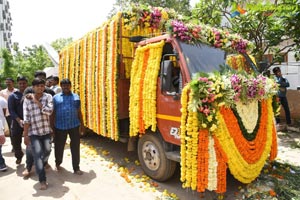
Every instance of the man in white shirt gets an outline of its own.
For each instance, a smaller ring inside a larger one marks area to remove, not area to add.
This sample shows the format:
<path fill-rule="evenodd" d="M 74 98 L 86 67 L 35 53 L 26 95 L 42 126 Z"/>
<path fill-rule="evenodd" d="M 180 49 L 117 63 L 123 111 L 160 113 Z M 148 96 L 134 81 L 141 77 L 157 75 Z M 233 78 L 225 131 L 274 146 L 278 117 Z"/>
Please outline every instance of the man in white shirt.
<path fill-rule="evenodd" d="M 5 80 L 6 88 L 0 91 L 0 96 L 4 97 L 4 98 L 7 102 L 8 100 L 9 95 L 18 90 L 15 88 L 14 87 L 14 80 L 11 78 L 6 78 Z M 12 152 L 14 152 L 12 140 L 11 130 L 10 129 L 12 120 L 10 114 L 8 110 L 7 110 L 5 115 L 6 119 L 9 129 L 9 134 L 11 141 L 12 148 Z"/>
<path fill-rule="evenodd" d="M 52 87 L 51 85 L 50 89 L 52 89 L 55 93 L 56 94 L 57 94 L 61 92 L 62 92 L 62 90 L 60 86 L 59 85 L 59 77 L 57 76 L 53 76 L 51 80 Z"/>
<path fill-rule="evenodd" d="M 1 136 L 3 134 L 4 136 L 5 123 L 6 125 L 5 113 L 7 110 L 7 102 L 4 98 L 0 96 L 0 132 Z M 2 146 L 0 143 L 0 171 L 6 171 L 7 169 L 7 165 L 6 167 L 5 161 L 2 155 Z"/>

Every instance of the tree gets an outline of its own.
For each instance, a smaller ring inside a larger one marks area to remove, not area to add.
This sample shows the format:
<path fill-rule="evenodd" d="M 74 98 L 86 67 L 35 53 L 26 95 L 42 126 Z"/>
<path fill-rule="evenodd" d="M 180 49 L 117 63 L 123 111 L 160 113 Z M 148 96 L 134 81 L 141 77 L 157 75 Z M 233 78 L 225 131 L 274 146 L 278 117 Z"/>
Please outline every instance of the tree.
<path fill-rule="evenodd" d="M 129 5 L 133 3 L 134 4 L 149 5 L 153 7 L 163 7 L 172 8 L 178 12 L 178 13 L 183 15 L 185 16 L 189 16 L 191 15 L 190 8 L 190 0 L 128 0 L 116 0 L 116 2 L 112 11 L 111 12 L 110 16 L 114 14 L 117 10 L 121 10 L 128 7 Z"/>
<path fill-rule="evenodd" d="M 34 45 L 31 47 L 26 47 L 24 51 L 20 51 L 17 45 L 14 45 L 13 52 L 14 53 L 12 53 L 6 49 L 2 50 L 1 58 L 3 59 L 3 64 L 2 75 L 0 78 L 1 83 L 3 83 L 6 77 L 10 77 L 14 79 L 21 75 L 25 76 L 29 79 L 29 83 L 33 79 L 35 70 L 42 70 L 47 67 L 52 66 L 52 62 L 49 58 L 47 53 L 42 46 L 38 46 Z"/>
<path fill-rule="evenodd" d="M 73 42 L 73 38 L 71 37 L 69 38 L 61 38 L 57 39 L 51 43 L 51 46 L 58 52 L 59 52 L 66 46 Z"/>
<path fill-rule="evenodd" d="M 274 58 L 270 64 L 270 66 L 276 62 L 280 62 L 281 55 L 292 51 L 296 52 L 295 58 L 299 60 L 299 39 L 300 29 L 298 28 L 299 20 L 299 1 L 295 0 L 279 0 L 271 2 L 247 0 L 248 1 L 234 1 L 226 0 L 228 1 L 218 0 L 210 1 L 200 0 L 192 11 L 192 15 L 193 19 L 198 19 L 200 22 L 214 26 L 221 27 L 240 34 L 245 38 L 255 43 L 255 48 L 253 53 L 258 61 L 263 61 L 263 55 L 270 52 L 274 54 Z M 225 23 L 220 23 L 225 21 Z"/>
<path fill-rule="evenodd" d="M 1 55 L 0 55 L 2 59 L 3 65 L 3 67 L 1 71 L 2 72 L 0 77 L 1 85 L 7 77 L 13 78 L 15 77 L 16 67 L 13 61 L 13 57 L 9 50 L 5 49 L 2 49 L 1 51 Z"/>

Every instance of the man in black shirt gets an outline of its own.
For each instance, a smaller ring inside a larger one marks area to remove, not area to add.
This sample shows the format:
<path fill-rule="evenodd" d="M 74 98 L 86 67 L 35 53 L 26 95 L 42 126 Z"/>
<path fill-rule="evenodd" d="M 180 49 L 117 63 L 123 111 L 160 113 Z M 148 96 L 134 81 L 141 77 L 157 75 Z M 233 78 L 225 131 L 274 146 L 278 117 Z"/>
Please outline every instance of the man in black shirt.
<path fill-rule="evenodd" d="M 26 77 L 18 77 L 17 80 L 18 87 L 19 89 L 13 93 L 8 97 L 8 107 L 10 115 L 12 119 L 11 130 L 12 138 L 12 142 L 15 154 L 16 159 L 16 164 L 20 164 L 23 156 L 24 154 L 21 147 L 23 130 L 23 93 L 25 89 L 26 89 L 28 85 L 28 81 Z"/>

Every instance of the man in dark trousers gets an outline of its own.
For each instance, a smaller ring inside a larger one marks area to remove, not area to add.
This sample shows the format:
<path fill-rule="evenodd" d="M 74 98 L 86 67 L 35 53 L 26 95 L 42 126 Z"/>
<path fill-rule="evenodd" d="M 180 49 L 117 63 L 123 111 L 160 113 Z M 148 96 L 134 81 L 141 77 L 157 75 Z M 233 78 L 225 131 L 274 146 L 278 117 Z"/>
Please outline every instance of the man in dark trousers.
<path fill-rule="evenodd" d="M 71 141 L 70 145 L 72 157 L 72 164 L 74 173 L 78 175 L 82 175 L 83 173 L 80 169 L 79 165 L 80 161 L 80 128 L 83 133 L 84 129 L 82 115 L 80 107 L 80 100 L 79 96 L 71 91 L 71 83 L 69 79 L 64 79 L 59 83 L 62 89 L 62 93 L 56 94 L 53 98 L 53 104 L 54 108 L 53 113 L 54 136 L 55 150 L 55 155 L 56 169 L 60 171 L 60 166 L 63 160 L 64 147 L 66 142 L 67 137 L 68 133 Z"/>
<path fill-rule="evenodd" d="M 26 89 L 28 85 L 28 81 L 26 77 L 21 76 L 17 78 L 18 90 L 11 94 L 8 98 L 8 107 L 10 115 L 12 120 L 11 127 L 12 142 L 16 159 L 16 164 L 20 164 L 23 156 L 24 154 L 22 150 L 21 143 L 22 145 L 23 125 L 23 93 L 25 89 Z"/>
<path fill-rule="evenodd" d="M 279 89 L 277 94 L 279 98 L 281 106 L 284 108 L 286 118 L 286 122 L 287 126 L 291 125 L 290 109 L 289 108 L 288 101 L 286 95 L 287 91 L 287 87 L 291 86 L 290 85 L 287 79 L 282 76 L 281 70 L 279 67 L 275 67 L 274 69 L 273 67 L 273 72 L 275 76 L 276 83 L 279 85 Z M 280 118 L 277 117 L 276 119 L 276 123 L 280 123 Z"/>
<path fill-rule="evenodd" d="M 14 87 L 14 80 L 11 78 L 6 78 L 5 81 L 5 85 L 8 86 L 4 89 L 0 91 L 0 96 L 4 97 L 7 102 L 8 100 L 9 95 L 10 95 L 14 92 L 18 90 L 15 88 Z M 9 112 L 7 109 L 6 114 L 6 118 L 7 124 L 9 128 L 8 131 L 9 129 L 9 135 L 11 139 L 12 150 L 10 151 L 14 152 L 13 143 L 13 141 L 11 131 L 11 126 L 12 120 Z"/>

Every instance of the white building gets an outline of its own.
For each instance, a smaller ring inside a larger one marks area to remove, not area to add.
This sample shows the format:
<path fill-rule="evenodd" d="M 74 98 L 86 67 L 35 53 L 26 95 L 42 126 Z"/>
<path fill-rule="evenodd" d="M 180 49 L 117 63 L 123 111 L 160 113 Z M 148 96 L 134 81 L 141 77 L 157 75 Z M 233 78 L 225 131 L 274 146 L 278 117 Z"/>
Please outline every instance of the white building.
<path fill-rule="evenodd" d="M 12 42 L 11 38 L 12 34 L 11 32 L 12 22 L 11 14 L 9 10 L 10 7 L 9 4 L 8 0 L 0 0 L 0 47 L 1 49 L 6 48 L 9 50 L 11 50 L 12 46 Z"/>

